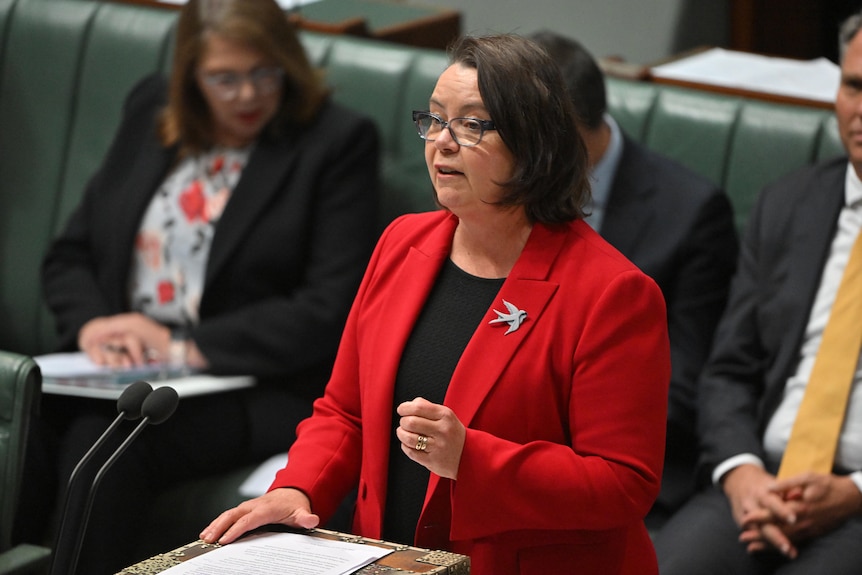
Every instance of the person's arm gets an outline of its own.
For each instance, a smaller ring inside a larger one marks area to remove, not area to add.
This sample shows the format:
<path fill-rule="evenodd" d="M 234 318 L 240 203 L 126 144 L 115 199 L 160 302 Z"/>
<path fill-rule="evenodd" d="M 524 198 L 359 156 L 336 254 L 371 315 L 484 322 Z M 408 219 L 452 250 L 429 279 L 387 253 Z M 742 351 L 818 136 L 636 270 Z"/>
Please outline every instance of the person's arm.
<path fill-rule="evenodd" d="M 50 247 L 42 263 L 42 287 L 45 299 L 56 321 L 60 349 L 69 350 L 76 348 L 80 329 L 90 320 L 126 311 L 123 280 L 131 257 L 122 246 L 130 246 L 136 231 L 120 223 L 111 203 L 132 172 L 138 159 L 145 154 L 160 154 L 165 153 L 155 137 L 155 115 L 163 104 L 165 95 L 165 80 L 158 76 L 148 76 L 131 90 L 124 104 L 121 122 L 102 164 L 88 183 L 81 200 Z M 130 199 L 124 195 L 119 200 L 125 210 Z"/>
<path fill-rule="evenodd" d="M 760 404 L 764 393 L 765 364 L 767 353 L 761 340 L 758 312 L 760 303 L 758 292 L 762 272 L 760 268 L 758 236 L 760 213 L 756 208 L 749 221 L 749 229 L 741 246 L 737 267 L 726 309 L 716 330 L 710 357 L 698 382 L 698 430 L 701 441 L 703 470 L 711 474 L 719 464 L 742 454 L 749 454 L 761 461 L 765 460 L 759 417 Z"/>
<path fill-rule="evenodd" d="M 678 254 L 679 258 L 674 264 L 673 283 L 665 287 L 667 291 L 668 328 L 671 348 L 672 375 L 669 393 L 668 428 L 669 435 L 680 434 L 686 438 L 696 436 L 697 381 L 709 354 L 715 329 L 724 310 L 738 254 L 738 241 L 729 200 L 719 189 L 712 188 L 705 202 L 701 203 L 686 235 L 684 245 Z"/>

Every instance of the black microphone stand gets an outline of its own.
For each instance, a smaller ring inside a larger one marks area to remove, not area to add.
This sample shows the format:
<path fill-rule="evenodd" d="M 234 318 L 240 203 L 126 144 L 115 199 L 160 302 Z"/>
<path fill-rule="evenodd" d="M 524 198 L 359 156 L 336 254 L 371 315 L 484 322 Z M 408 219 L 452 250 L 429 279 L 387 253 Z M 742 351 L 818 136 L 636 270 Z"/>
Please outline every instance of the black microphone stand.
<path fill-rule="evenodd" d="M 103 477 L 107 471 L 139 435 L 148 424 L 157 425 L 168 419 L 174 412 L 178 404 L 178 394 L 172 387 L 160 387 L 155 390 L 144 400 L 141 411 L 143 416 L 142 420 L 123 442 L 99 469 L 91 485 L 86 501 L 76 539 L 69 562 L 67 571 L 70 575 L 74 574 L 77 565 L 96 491 Z"/>
<path fill-rule="evenodd" d="M 51 575 L 61 575 L 66 572 L 63 567 L 70 552 L 68 548 L 70 523 L 71 494 L 81 472 L 114 431 L 119 427 L 124 420 L 136 420 L 140 418 L 143 404 L 146 399 L 153 391 L 152 386 L 144 381 L 136 381 L 127 387 L 119 397 L 117 403 L 118 416 L 79 461 L 70 475 L 65 494 L 60 526 L 54 546 L 52 564 L 50 571 Z"/>

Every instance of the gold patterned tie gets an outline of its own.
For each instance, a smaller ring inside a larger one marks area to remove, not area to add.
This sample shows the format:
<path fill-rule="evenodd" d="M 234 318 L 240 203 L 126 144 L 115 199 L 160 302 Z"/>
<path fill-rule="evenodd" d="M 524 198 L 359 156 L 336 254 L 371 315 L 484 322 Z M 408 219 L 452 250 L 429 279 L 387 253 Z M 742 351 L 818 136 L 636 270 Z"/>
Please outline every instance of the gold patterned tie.
<path fill-rule="evenodd" d="M 833 462 L 862 345 L 862 232 L 855 241 L 836 296 L 804 395 L 778 473 L 779 478 L 789 477 L 807 471 L 830 473 L 833 467 Z"/>

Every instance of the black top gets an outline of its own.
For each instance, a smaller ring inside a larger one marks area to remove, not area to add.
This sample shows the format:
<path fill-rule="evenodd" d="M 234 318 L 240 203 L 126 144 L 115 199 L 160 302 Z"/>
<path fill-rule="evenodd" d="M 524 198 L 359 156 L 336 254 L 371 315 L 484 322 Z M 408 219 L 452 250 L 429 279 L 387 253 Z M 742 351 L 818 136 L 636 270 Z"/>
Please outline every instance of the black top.
<path fill-rule="evenodd" d="M 426 468 L 410 460 L 402 451 L 395 432 L 401 418 L 394 411 L 401 403 L 422 397 L 434 403 L 442 404 L 451 378 L 459 359 L 476 329 L 492 304 L 505 279 L 485 279 L 468 274 L 447 260 L 406 345 L 396 378 L 393 401 L 393 430 L 391 439 L 387 497 L 383 530 L 383 540 L 412 545 L 430 474 Z"/>

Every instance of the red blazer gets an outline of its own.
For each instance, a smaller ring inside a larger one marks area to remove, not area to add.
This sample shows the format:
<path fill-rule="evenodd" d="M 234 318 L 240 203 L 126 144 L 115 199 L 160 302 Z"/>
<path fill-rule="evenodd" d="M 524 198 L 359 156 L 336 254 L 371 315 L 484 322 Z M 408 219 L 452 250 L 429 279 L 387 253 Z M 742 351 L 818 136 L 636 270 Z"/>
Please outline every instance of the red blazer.
<path fill-rule="evenodd" d="M 450 382 L 445 402 L 468 428 L 457 482 L 431 475 L 415 539 L 417 546 L 450 550 L 470 555 L 473 575 L 580 573 L 647 575 L 657 573 L 655 554 L 642 520 L 658 494 L 664 447 L 670 362 L 664 301 L 658 286 L 581 221 L 555 227 L 535 225 L 527 244 L 486 317 L 467 346 Z M 458 218 L 444 211 L 405 216 L 393 222 L 381 237 L 353 305 L 325 395 L 316 402 L 313 416 L 301 424 L 286 467 L 278 473 L 272 488 L 294 486 L 309 494 L 315 512 L 325 521 L 345 495 L 359 481 L 353 533 L 380 538 L 386 495 L 394 381 L 404 345 L 449 252 Z M 506 335 L 507 323 L 488 323 L 506 310 L 503 299 L 528 313 L 520 328 Z"/>

